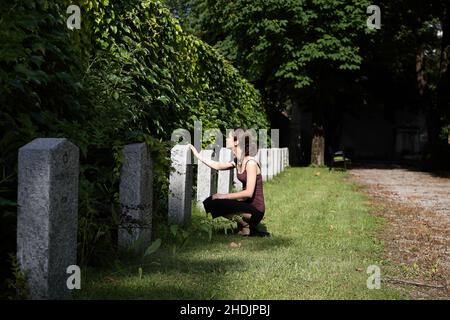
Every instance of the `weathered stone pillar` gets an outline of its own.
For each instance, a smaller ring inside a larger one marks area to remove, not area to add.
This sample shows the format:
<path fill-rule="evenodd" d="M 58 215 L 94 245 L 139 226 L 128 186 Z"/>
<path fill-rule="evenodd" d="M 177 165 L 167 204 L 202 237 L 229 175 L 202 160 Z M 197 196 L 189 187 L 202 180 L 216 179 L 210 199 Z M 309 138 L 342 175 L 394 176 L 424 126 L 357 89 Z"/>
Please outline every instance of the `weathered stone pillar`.
<path fill-rule="evenodd" d="M 278 148 L 273 148 L 273 175 L 276 176 L 278 175 Z"/>
<path fill-rule="evenodd" d="M 216 189 L 215 178 L 216 173 L 214 169 L 212 169 L 201 161 L 198 161 L 197 176 L 197 208 L 204 209 L 203 205 L 203 201 L 211 195 L 214 194 Z M 213 150 L 200 150 L 200 155 L 204 158 L 208 159 L 212 159 L 213 154 Z"/>
<path fill-rule="evenodd" d="M 283 150 L 280 148 L 278 148 L 278 160 L 279 158 L 278 169 L 278 170 L 280 174 L 283 170 L 283 161 L 282 163 L 283 159 L 282 152 Z"/>
<path fill-rule="evenodd" d="M 275 149 L 271 148 L 269 149 L 268 150 L 268 178 L 269 180 L 273 179 L 274 175 L 275 175 L 274 170 L 274 166 L 275 162 L 274 157 L 274 150 Z"/>
<path fill-rule="evenodd" d="M 142 253 L 151 243 L 152 217 L 152 186 L 153 182 L 152 161 L 147 144 L 143 143 L 127 144 L 123 149 L 123 164 L 121 169 L 120 184 L 120 202 L 122 211 L 118 233 L 118 242 L 119 248 L 128 249 L 136 245 L 135 250 Z"/>
<path fill-rule="evenodd" d="M 290 166 L 289 155 L 289 148 L 286 148 L 286 167 L 289 167 Z"/>
<path fill-rule="evenodd" d="M 235 190 L 237 191 L 241 191 L 243 187 L 242 183 L 238 180 L 237 175 L 237 168 L 234 168 L 233 171 L 233 185 Z"/>
<path fill-rule="evenodd" d="M 79 148 L 66 139 L 48 138 L 38 138 L 19 149 L 18 158 L 18 196 L 17 231 L 17 256 L 21 269 L 27 277 L 31 299 L 68 299 L 72 296 L 67 286 L 67 267 L 76 264 L 78 213 Z"/>
<path fill-rule="evenodd" d="M 230 193 L 233 181 L 233 170 L 231 169 L 229 170 L 219 170 L 218 174 L 217 193 L 226 194 L 226 193 Z M 226 148 L 221 148 L 219 154 L 219 162 L 229 162 L 233 161 L 233 155 L 231 150 Z"/>
<path fill-rule="evenodd" d="M 281 148 L 279 148 L 277 149 L 278 157 L 278 173 L 281 173 L 282 171 L 282 152 Z"/>
<path fill-rule="evenodd" d="M 261 167 L 261 173 L 263 181 L 267 181 L 268 177 L 268 149 L 264 148 L 262 149 L 260 149 L 259 158 L 260 163 Z"/>
<path fill-rule="evenodd" d="M 255 156 L 254 155 L 255 160 L 259 162 L 260 160 L 260 149 L 258 149 L 258 150 Z"/>
<path fill-rule="evenodd" d="M 192 173 L 191 150 L 187 145 L 177 145 L 171 149 L 171 164 L 174 171 L 170 172 L 169 185 L 168 216 L 168 220 L 170 224 L 184 224 L 190 220 L 192 209 Z"/>
<path fill-rule="evenodd" d="M 279 150 L 278 148 L 274 148 L 274 176 L 277 176 L 279 172 L 279 155 L 278 150 Z"/>

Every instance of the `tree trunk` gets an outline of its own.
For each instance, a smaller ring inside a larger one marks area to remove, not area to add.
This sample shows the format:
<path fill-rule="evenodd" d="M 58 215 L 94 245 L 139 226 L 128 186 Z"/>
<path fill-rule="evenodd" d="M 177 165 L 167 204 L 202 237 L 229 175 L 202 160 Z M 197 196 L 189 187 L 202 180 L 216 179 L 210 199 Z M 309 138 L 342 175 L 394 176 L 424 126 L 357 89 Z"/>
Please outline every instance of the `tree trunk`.
<path fill-rule="evenodd" d="M 421 97 L 423 96 L 427 85 L 427 83 L 425 75 L 425 57 L 424 46 L 425 45 L 421 44 L 418 49 L 416 53 L 416 78 L 417 86 L 419 93 Z"/>
<path fill-rule="evenodd" d="M 325 164 L 324 160 L 325 156 L 325 140 L 323 132 L 323 130 L 321 127 L 316 130 L 315 130 L 312 141 L 311 158 L 311 165 L 324 166 Z"/>
<path fill-rule="evenodd" d="M 319 68 L 317 86 L 317 91 L 315 97 L 315 105 L 313 109 L 312 139 L 311 150 L 311 165 L 321 166 L 325 165 L 325 141 L 324 126 L 325 112 L 326 108 L 324 106 L 328 104 L 327 98 L 329 97 L 330 91 L 327 86 L 328 86 L 327 79 L 323 70 Z"/>

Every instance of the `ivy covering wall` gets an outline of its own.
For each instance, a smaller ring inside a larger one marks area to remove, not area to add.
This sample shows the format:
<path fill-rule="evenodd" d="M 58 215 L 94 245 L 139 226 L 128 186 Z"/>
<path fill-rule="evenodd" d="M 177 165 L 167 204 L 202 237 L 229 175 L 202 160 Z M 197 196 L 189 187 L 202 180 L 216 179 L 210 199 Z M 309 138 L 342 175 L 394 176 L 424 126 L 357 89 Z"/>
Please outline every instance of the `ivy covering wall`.
<path fill-rule="evenodd" d="M 155 203 L 156 219 L 165 212 L 169 168 L 168 155 L 170 135 L 175 128 L 192 129 L 195 120 L 201 120 L 205 129 L 217 127 L 222 130 L 239 126 L 254 128 L 267 128 L 268 124 L 265 110 L 259 93 L 214 49 L 193 36 L 184 33 L 177 21 L 158 0 L 138 0 L 134 1 L 82 0 L 77 3 L 81 9 L 81 30 L 70 30 L 66 27 L 68 1 L 18 0 L 11 2 L 2 1 L 0 5 L 0 174 L 0 248 L 2 260 L 15 250 L 16 192 L 17 188 L 17 152 L 20 147 L 37 137 L 66 137 L 80 147 L 79 258 L 83 262 L 97 263 L 115 248 L 111 245 L 118 214 L 118 187 L 122 148 L 124 144 L 145 141 L 150 145 L 155 163 Z"/>

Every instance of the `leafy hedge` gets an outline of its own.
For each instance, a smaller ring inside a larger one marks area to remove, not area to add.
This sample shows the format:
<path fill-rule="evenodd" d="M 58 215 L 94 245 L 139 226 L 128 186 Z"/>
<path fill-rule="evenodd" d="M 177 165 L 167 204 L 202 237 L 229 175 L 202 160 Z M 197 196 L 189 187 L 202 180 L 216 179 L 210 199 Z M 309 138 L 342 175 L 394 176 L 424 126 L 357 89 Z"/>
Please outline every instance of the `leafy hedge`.
<path fill-rule="evenodd" d="M 127 143 L 145 141 L 150 145 L 155 162 L 155 209 L 162 215 L 166 210 L 169 143 L 171 132 L 178 127 L 192 129 L 195 120 L 202 120 L 204 129 L 215 127 L 222 129 L 238 126 L 257 128 L 267 128 L 268 123 L 259 93 L 226 61 L 215 50 L 198 39 L 183 32 L 177 21 L 158 0 L 117 1 L 80 0 L 82 29 L 71 31 L 66 27 L 66 9 L 71 1 L 18 0 L 13 2 L 0 4 L 0 36 L 1 40 L 0 55 L 0 215 L 1 226 L 0 253 L 3 261 L 6 254 L 14 252 L 15 235 L 17 172 L 17 149 L 37 137 L 67 137 L 80 147 L 81 152 L 79 220 L 79 250 L 81 263 L 94 262 L 114 250 L 114 226 L 117 222 L 118 202 L 118 187 L 122 146 Z"/>

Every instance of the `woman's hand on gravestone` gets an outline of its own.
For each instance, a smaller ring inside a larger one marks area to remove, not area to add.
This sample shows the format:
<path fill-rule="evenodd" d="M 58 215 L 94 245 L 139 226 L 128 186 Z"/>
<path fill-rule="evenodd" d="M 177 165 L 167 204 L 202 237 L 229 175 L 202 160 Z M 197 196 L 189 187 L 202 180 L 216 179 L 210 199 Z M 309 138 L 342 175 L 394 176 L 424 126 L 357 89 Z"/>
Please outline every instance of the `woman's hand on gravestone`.
<path fill-rule="evenodd" d="M 190 148 L 193 154 L 198 158 L 199 156 L 199 154 L 195 147 L 191 144 L 188 144 L 188 145 Z"/>

